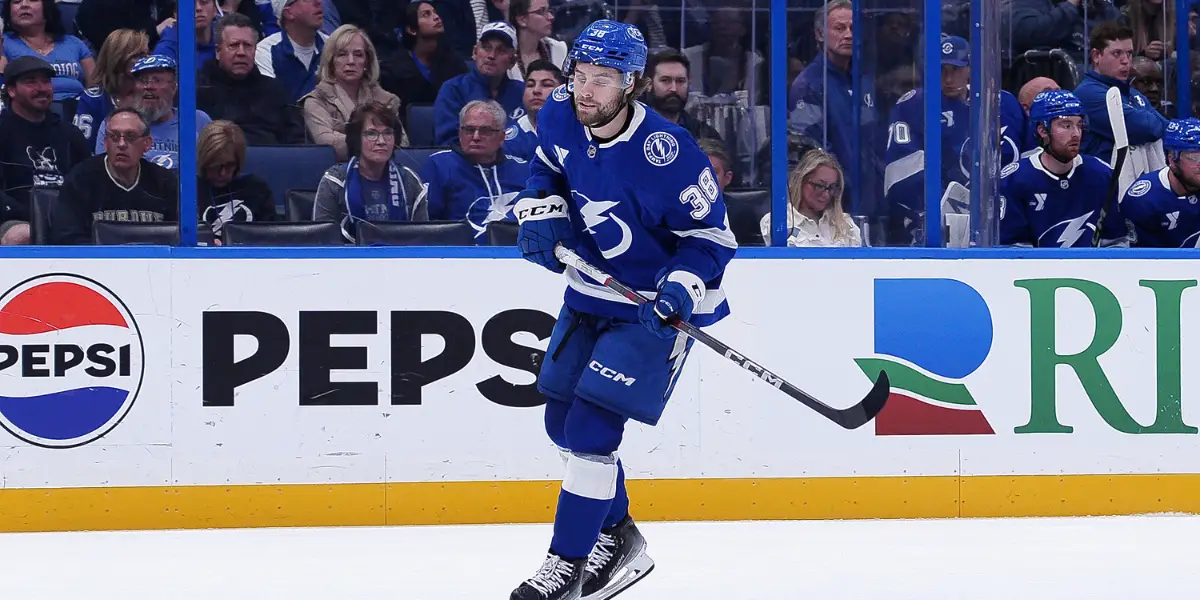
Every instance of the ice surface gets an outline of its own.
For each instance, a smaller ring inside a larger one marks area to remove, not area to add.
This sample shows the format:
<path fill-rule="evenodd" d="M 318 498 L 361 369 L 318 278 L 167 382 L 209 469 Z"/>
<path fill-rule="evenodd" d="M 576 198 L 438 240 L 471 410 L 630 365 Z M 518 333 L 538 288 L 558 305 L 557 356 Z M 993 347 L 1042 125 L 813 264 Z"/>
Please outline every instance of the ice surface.
<path fill-rule="evenodd" d="M 1052 599 L 1194 599 L 1200 586 L 1200 516 L 1147 516 L 1106 518 L 757 522 L 745 523 L 642 523 L 657 569 L 618 600 L 791 599 L 923 600 Z M 504 600 L 513 587 L 538 567 L 551 534 L 548 525 L 524 526 L 349 528 L 23 534 L 0 534 L 0 596 L 24 600 L 77 599 L 291 599 Z"/>

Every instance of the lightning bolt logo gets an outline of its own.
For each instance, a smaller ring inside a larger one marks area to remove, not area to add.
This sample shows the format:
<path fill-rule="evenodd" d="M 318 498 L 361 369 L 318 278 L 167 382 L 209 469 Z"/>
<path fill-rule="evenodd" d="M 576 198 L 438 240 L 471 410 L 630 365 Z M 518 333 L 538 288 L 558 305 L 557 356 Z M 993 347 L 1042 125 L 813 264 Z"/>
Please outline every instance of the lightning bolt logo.
<path fill-rule="evenodd" d="M 1056 240 L 1063 248 L 1072 247 L 1084 234 L 1085 230 L 1094 229 L 1094 226 L 1086 222 L 1092 215 L 1094 211 L 1089 212 L 1068 221 L 1062 222 L 1066 224 L 1062 234 Z"/>
<path fill-rule="evenodd" d="M 621 238 L 617 245 L 607 250 L 600 248 L 601 254 L 604 258 L 610 260 L 623 254 L 632 246 L 632 232 L 629 226 L 616 215 L 605 215 L 608 211 L 620 203 L 613 201 L 593 201 L 585 195 L 572 190 L 572 194 L 582 199 L 584 203 L 579 209 L 584 221 L 585 231 L 596 238 L 598 232 L 593 228 L 611 219 L 619 228 L 621 232 Z"/>

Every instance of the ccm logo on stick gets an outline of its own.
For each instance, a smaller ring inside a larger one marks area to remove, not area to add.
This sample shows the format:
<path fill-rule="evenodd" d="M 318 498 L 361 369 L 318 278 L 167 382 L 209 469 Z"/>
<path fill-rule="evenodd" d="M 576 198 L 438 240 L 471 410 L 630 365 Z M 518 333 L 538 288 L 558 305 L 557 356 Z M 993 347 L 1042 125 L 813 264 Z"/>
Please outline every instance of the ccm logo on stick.
<path fill-rule="evenodd" d="M 378 332 L 379 314 L 375 311 L 299 311 L 297 331 L 291 331 L 287 323 L 277 315 L 254 311 L 212 311 L 203 313 L 202 389 L 203 406 L 233 406 L 236 388 L 271 375 L 298 378 L 298 404 L 302 406 L 366 406 L 379 404 L 380 381 L 331 381 L 332 370 L 377 371 L 368 362 L 368 346 L 333 345 L 332 335 L 381 336 L 368 342 L 372 348 L 385 343 L 388 360 L 379 376 L 390 380 L 390 405 L 421 405 L 423 387 L 457 373 L 471 363 L 476 350 L 477 331 L 466 317 L 449 311 L 390 311 L 390 332 Z M 479 337 L 482 350 L 494 363 L 538 375 L 545 351 L 515 343 L 512 338 L 519 332 L 531 333 L 540 341 L 550 337 L 556 318 L 538 310 L 512 309 L 494 315 L 484 323 Z M 532 407 L 545 403 L 535 384 L 518 385 L 507 382 L 498 374 L 474 384 L 479 393 L 493 403 L 511 407 Z M 258 346 L 251 355 L 235 360 L 235 339 L 239 336 L 253 338 Z M 445 347 L 434 357 L 423 351 L 423 337 L 441 337 Z M 298 368 L 279 372 L 292 350 L 293 340 L 297 340 Z"/>
<path fill-rule="evenodd" d="M 600 374 L 604 377 L 612 380 L 616 383 L 623 383 L 628 387 L 633 385 L 636 379 L 627 377 L 623 374 L 604 366 L 594 360 L 589 363 L 590 369 Z"/>

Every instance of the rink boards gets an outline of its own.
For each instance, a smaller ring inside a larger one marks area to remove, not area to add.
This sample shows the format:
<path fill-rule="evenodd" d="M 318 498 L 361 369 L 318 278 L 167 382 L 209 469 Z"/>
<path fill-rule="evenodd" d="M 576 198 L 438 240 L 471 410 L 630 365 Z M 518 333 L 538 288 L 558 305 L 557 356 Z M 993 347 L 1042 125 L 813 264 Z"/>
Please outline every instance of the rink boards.
<path fill-rule="evenodd" d="M 429 251 L 361 251 L 353 261 L 297 249 L 285 260 L 270 252 L 224 251 L 202 260 L 196 250 L 135 249 L 92 260 L 32 256 L 6 261 L 0 284 L 0 526 L 3 531 L 271 526 L 539 522 L 551 519 L 563 465 L 542 430 L 540 398 L 532 385 L 565 287 L 562 279 L 497 251 L 494 258 L 424 258 Z M 1200 512 L 1200 374 L 1198 261 L 1135 253 L 1118 260 L 1028 260 L 1018 253 L 988 253 L 989 259 L 879 258 L 883 253 L 847 260 L 816 253 L 811 260 L 780 259 L 784 253 L 748 250 L 729 267 L 725 285 L 734 314 L 709 332 L 819 398 L 839 407 L 852 404 L 884 369 L 894 385 L 889 405 L 874 423 L 844 431 L 702 346 L 694 349 L 659 428 L 630 424 L 622 453 L 638 518 L 664 520 L 1009 516 Z"/>

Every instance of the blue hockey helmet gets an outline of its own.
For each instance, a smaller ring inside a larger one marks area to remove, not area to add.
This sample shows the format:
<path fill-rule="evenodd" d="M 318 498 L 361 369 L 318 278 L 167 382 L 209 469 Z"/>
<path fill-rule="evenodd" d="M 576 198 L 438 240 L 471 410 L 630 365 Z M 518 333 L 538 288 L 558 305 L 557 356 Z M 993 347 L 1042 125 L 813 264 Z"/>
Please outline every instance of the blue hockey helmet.
<path fill-rule="evenodd" d="M 626 85 L 631 84 L 633 74 L 642 74 L 646 68 L 648 50 L 644 37 L 635 26 L 608 20 L 597 20 L 586 27 L 576 39 L 568 54 L 565 72 L 569 77 L 575 63 L 590 63 L 600 66 L 613 68 L 625 74 Z"/>
<path fill-rule="evenodd" d="M 1086 115 L 1079 99 L 1071 92 L 1063 90 L 1047 90 L 1038 94 L 1032 103 L 1029 116 L 1032 123 L 1043 125 L 1048 130 L 1052 121 L 1057 118 L 1074 116 L 1085 117 Z"/>
<path fill-rule="evenodd" d="M 1200 119 L 1194 118 L 1174 119 L 1169 122 L 1162 140 L 1164 149 L 1169 152 L 1200 152 Z"/>

